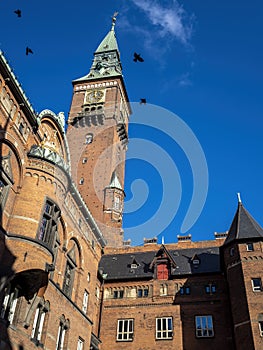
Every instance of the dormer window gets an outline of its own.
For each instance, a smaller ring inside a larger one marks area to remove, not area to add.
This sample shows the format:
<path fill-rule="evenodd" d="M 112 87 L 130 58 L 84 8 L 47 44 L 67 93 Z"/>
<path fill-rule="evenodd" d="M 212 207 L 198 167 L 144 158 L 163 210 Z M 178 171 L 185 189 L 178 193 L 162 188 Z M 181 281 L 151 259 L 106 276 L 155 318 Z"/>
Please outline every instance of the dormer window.
<path fill-rule="evenodd" d="M 200 260 L 198 256 L 197 255 L 196 253 L 192 258 L 191 260 L 191 264 L 192 263 L 194 267 L 198 267 L 200 264 Z"/>
<path fill-rule="evenodd" d="M 139 266 L 135 263 L 132 263 L 131 266 L 131 268 L 135 269 Z"/>

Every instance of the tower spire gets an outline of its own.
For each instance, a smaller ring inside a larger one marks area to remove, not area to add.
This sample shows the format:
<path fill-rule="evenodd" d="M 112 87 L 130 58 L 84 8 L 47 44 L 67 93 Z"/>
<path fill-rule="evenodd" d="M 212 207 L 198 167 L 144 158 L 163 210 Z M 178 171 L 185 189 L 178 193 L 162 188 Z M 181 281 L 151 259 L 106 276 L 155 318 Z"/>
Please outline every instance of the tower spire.
<path fill-rule="evenodd" d="M 117 41 L 115 33 L 115 28 L 116 18 L 119 12 L 115 12 L 112 17 L 112 24 L 111 29 L 106 35 L 97 48 L 94 54 L 94 57 L 92 65 L 88 74 L 78 79 L 74 80 L 75 82 L 80 81 L 88 81 L 96 79 L 113 78 L 120 76 L 122 76 L 122 69 Z"/>

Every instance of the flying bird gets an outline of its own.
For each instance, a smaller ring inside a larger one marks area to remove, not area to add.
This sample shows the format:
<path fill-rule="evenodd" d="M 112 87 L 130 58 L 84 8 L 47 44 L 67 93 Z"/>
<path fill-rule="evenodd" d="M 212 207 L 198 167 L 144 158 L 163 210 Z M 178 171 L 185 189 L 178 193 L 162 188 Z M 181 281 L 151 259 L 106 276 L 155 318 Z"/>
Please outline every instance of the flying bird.
<path fill-rule="evenodd" d="M 140 104 L 146 104 L 146 99 L 145 98 L 141 98 L 140 100 Z"/>
<path fill-rule="evenodd" d="M 26 55 L 30 54 L 29 53 L 33 54 L 33 51 L 28 47 L 26 47 Z"/>
<path fill-rule="evenodd" d="M 21 17 L 21 11 L 22 10 L 18 9 L 14 11 L 15 15 L 16 13 L 18 17 Z"/>
<path fill-rule="evenodd" d="M 139 53 L 138 55 L 135 51 L 134 56 L 133 62 L 134 61 L 135 62 L 139 61 L 140 62 L 144 62 L 144 60 L 141 56 Z"/>

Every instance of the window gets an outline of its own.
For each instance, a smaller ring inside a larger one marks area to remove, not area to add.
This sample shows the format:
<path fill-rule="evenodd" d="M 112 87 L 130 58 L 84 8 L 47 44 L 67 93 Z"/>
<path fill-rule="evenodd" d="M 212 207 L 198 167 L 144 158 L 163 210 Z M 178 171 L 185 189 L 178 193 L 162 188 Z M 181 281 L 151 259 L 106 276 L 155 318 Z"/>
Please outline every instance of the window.
<path fill-rule="evenodd" d="M 23 123 L 21 122 L 19 125 L 19 131 L 21 135 L 23 135 L 25 127 Z"/>
<path fill-rule="evenodd" d="M 77 346 L 77 350 L 83 350 L 84 348 L 84 340 L 83 339 L 79 337 Z"/>
<path fill-rule="evenodd" d="M 182 286 L 184 287 L 180 287 L 180 295 L 190 295 L 190 291 L 191 293 L 190 288 L 189 286 Z"/>
<path fill-rule="evenodd" d="M 66 341 L 66 335 L 67 331 L 69 328 L 69 321 L 68 319 L 66 320 L 63 314 L 61 318 L 60 317 L 60 322 L 58 332 L 56 347 L 56 350 L 64 350 L 64 348 Z"/>
<path fill-rule="evenodd" d="M 247 249 L 247 251 L 254 251 L 254 248 L 253 243 L 247 243 L 246 247 Z"/>
<path fill-rule="evenodd" d="M 216 286 L 213 284 L 209 284 L 205 286 L 205 292 L 208 294 L 212 294 L 216 293 Z"/>
<path fill-rule="evenodd" d="M 63 292 L 69 297 L 71 296 L 72 288 L 73 287 L 74 275 L 75 266 L 73 264 L 69 259 L 66 264 L 65 274 L 64 277 L 63 288 Z"/>
<path fill-rule="evenodd" d="M 213 337 L 214 335 L 213 325 L 212 316 L 196 316 L 195 319 L 196 333 L 196 337 Z"/>
<path fill-rule="evenodd" d="M 85 314 L 87 312 L 89 297 L 89 292 L 88 294 L 87 290 L 84 291 L 83 300 L 82 310 Z"/>
<path fill-rule="evenodd" d="M 172 321 L 172 317 L 165 317 L 161 318 L 156 318 L 156 339 L 172 339 L 173 335 L 173 328 Z"/>
<path fill-rule="evenodd" d="M 259 321 L 259 326 L 260 336 L 263 337 L 263 321 Z"/>
<path fill-rule="evenodd" d="M 49 302 L 44 302 L 44 300 L 42 300 L 42 301 L 38 306 L 36 310 L 35 317 L 34 316 L 33 326 L 31 334 L 31 339 L 38 344 L 42 344 L 41 340 L 42 336 L 43 328 L 45 320 L 46 315 L 49 310 Z"/>
<path fill-rule="evenodd" d="M 132 319 L 125 319 L 121 320 L 118 320 L 117 331 L 117 340 L 120 341 L 132 341 L 133 339 L 133 332 L 134 320 Z"/>
<path fill-rule="evenodd" d="M 17 302 L 19 295 L 19 290 L 17 287 L 13 288 L 10 286 L 8 286 L 5 292 L 5 296 L 3 302 L 0 313 L 0 318 L 7 320 L 10 323 L 8 324 L 12 324 L 14 322 L 14 318 L 16 309 Z"/>
<path fill-rule="evenodd" d="M 3 212 L 4 207 L 7 197 L 9 186 L 6 181 L 4 181 L 0 176 L 0 214 L 4 213 Z"/>
<path fill-rule="evenodd" d="M 92 143 L 93 139 L 93 135 L 91 134 L 87 134 L 86 136 L 85 143 L 88 144 Z"/>
<path fill-rule="evenodd" d="M 233 248 L 232 246 L 230 249 L 230 256 L 234 256 L 235 250 L 234 246 Z"/>
<path fill-rule="evenodd" d="M 114 299 L 118 299 L 123 298 L 124 294 L 124 291 L 122 290 L 115 290 L 113 293 L 113 297 Z"/>
<path fill-rule="evenodd" d="M 148 288 L 139 288 L 137 291 L 137 295 L 139 298 L 144 297 L 148 297 Z"/>
<path fill-rule="evenodd" d="M 37 238 L 41 241 L 47 243 L 52 249 L 57 235 L 58 226 L 58 222 L 60 217 L 60 211 L 58 207 L 51 201 L 47 200 L 44 207 L 44 210 Z"/>
<path fill-rule="evenodd" d="M 251 283 L 252 281 L 252 288 L 254 292 L 259 292 L 263 289 L 262 288 L 261 278 L 252 278 Z"/>
<path fill-rule="evenodd" d="M 80 185 L 84 184 L 84 178 L 82 178 L 84 177 L 80 178 L 79 183 Z"/>
<path fill-rule="evenodd" d="M 87 162 L 87 157 L 84 157 L 82 160 L 82 164 L 86 164 Z"/>
<path fill-rule="evenodd" d="M 167 285 L 165 284 L 161 284 L 160 289 L 160 295 L 163 296 L 167 295 L 168 293 Z"/>

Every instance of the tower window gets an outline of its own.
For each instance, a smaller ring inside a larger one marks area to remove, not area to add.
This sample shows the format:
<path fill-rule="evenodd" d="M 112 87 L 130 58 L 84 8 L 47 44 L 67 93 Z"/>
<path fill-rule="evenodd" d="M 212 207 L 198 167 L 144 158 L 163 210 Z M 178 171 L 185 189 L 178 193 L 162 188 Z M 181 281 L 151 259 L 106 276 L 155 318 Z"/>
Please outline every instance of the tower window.
<path fill-rule="evenodd" d="M 86 164 L 88 159 L 86 158 L 88 157 L 84 157 L 82 160 L 82 164 Z"/>
<path fill-rule="evenodd" d="M 119 196 L 115 196 L 114 199 L 114 209 L 116 210 L 120 210 L 120 197 Z"/>
<path fill-rule="evenodd" d="M 89 133 L 91 134 L 87 134 L 85 139 L 85 143 L 88 144 L 92 143 L 93 139 L 93 134 Z"/>
<path fill-rule="evenodd" d="M 85 290 L 84 293 L 83 298 L 83 302 L 82 311 L 86 314 L 88 308 L 89 294 L 87 290 Z"/>
<path fill-rule="evenodd" d="M 260 336 L 263 337 L 263 321 L 259 321 L 259 326 Z"/>
<path fill-rule="evenodd" d="M 262 285 L 261 278 L 252 278 L 251 280 L 252 284 L 252 288 L 254 292 L 261 292 L 262 290 Z"/>
<path fill-rule="evenodd" d="M 247 251 L 254 251 L 254 248 L 253 243 L 247 243 L 246 247 L 247 249 Z"/>
<path fill-rule="evenodd" d="M 77 346 L 77 350 L 83 350 L 84 348 L 84 340 L 83 339 L 79 337 Z"/>
<path fill-rule="evenodd" d="M 80 178 L 79 183 L 81 185 L 85 184 L 84 183 L 84 178 L 82 178 L 84 177 Z"/>

